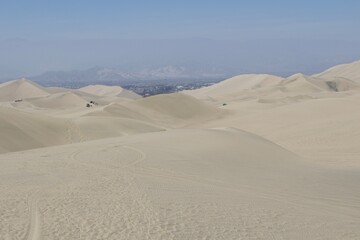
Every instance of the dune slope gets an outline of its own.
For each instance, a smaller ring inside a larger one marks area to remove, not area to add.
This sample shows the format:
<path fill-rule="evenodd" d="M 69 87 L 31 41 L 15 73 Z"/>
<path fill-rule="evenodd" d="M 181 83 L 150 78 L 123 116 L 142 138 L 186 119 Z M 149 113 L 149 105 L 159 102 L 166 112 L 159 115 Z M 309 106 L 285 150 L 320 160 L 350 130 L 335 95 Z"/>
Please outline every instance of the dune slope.
<path fill-rule="evenodd" d="M 61 144 L 70 142 L 71 135 L 69 131 L 67 122 L 63 120 L 27 113 L 24 113 L 16 110 L 0 107 L 0 152 L 4 152 L 15 151 Z"/>
<path fill-rule="evenodd" d="M 87 103 L 90 103 L 88 101 L 84 99 L 80 96 L 75 93 L 69 92 L 62 92 L 58 93 L 52 94 L 43 98 L 39 98 L 31 100 L 29 100 L 30 103 L 37 107 L 51 109 L 66 109 L 80 107 L 85 107 Z"/>
<path fill-rule="evenodd" d="M 277 143 L 294 152 L 317 161 L 321 161 L 339 165 L 360 165 L 360 124 L 359 126 L 360 116 L 358 109 L 360 102 L 360 95 L 351 95 L 346 97 L 315 99 L 297 103 L 286 104 L 278 106 L 264 104 L 257 102 L 250 104 L 240 104 L 232 112 L 231 117 L 222 119 L 213 122 L 209 122 L 204 126 L 211 127 L 226 126 L 240 128 L 260 135 Z"/>
<path fill-rule="evenodd" d="M 360 83 L 360 61 L 357 61 L 352 63 L 346 64 L 338 65 L 326 70 L 323 72 L 315 75 L 315 76 L 323 78 L 332 79 L 340 78 L 344 78 Z"/>
<path fill-rule="evenodd" d="M 90 85 L 79 89 L 79 91 L 91 94 L 98 96 L 107 97 L 119 97 L 133 99 L 137 99 L 142 97 L 133 92 L 126 90 L 119 86 L 115 86 L 95 85 Z"/>
<path fill-rule="evenodd" d="M 308 164 L 292 153 L 270 142 L 252 134 L 231 129 L 214 129 L 210 130 L 180 130 L 89 142 L 73 145 L 55 147 L 19 153 L 0 155 L 1 197 L 0 214 L 8 216 L 0 219 L 0 238 L 6 237 L 28 239 L 35 232 L 39 238 L 52 239 L 66 238 L 71 239 L 207 239 L 355 239 L 360 237 L 360 231 L 357 223 L 360 215 L 359 204 L 360 193 L 357 184 L 360 179 L 359 170 L 332 170 L 320 165 Z"/>
<path fill-rule="evenodd" d="M 180 93 L 160 95 L 145 98 L 123 104 L 128 108 L 134 110 L 162 125 L 172 127 L 177 127 L 200 123 L 212 119 L 219 118 L 226 115 L 226 111 L 202 102 L 190 96 Z"/>
<path fill-rule="evenodd" d="M 45 89 L 38 85 L 37 84 L 25 79 L 20 79 L 22 80 L 15 80 L 7 82 L 0 84 L 0 102 L 14 101 L 17 100 L 38 97 L 43 97 L 48 95 L 49 94 Z"/>
<path fill-rule="evenodd" d="M 58 88 L 46 89 L 26 81 L 14 81 L 0 85 L 0 126 L 0 239 L 255 239 L 360 239 L 359 221 L 360 217 L 360 116 L 359 112 L 360 96 L 355 63 L 330 69 L 332 76 L 309 76 L 298 74 L 285 78 L 268 75 L 241 75 L 212 86 L 192 91 L 135 99 L 119 87 L 91 86 L 80 91 Z M 95 100 L 94 106 L 87 108 L 84 103 Z M 14 102 L 15 97 L 26 100 Z"/>
<path fill-rule="evenodd" d="M 238 97 L 239 93 L 242 91 L 254 90 L 266 87 L 270 87 L 279 84 L 283 78 L 277 76 L 262 74 L 246 74 L 244 75 L 240 75 L 223 81 L 217 84 L 207 87 L 195 90 L 190 91 L 186 91 L 186 93 L 197 98 L 205 100 L 211 100 L 215 101 L 220 100 L 227 100 L 232 99 Z"/>

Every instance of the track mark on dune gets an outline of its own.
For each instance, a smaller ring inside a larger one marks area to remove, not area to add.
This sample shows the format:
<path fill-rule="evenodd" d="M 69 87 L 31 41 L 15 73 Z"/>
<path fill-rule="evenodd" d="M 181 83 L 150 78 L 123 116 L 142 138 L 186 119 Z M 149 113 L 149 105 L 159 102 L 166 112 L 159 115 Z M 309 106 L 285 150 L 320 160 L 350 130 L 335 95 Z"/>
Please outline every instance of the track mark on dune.
<path fill-rule="evenodd" d="M 67 126 L 67 139 L 69 143 L 83 142 L 87 140 L 86 139 L 82 132 L 80 128 L 76 123 L 71 120 L 69 120 Z"/>
<path fill-rule="evenodd" d="M 41 235 L 41 231 L 40 214 L 38 208 L 38 201 L 36 197 L 37 193 L 36 191 L 36 193 L 35 193 L 28 199 L 30 207 L 30 221 L 28 235 L 27 240 L 39 240 Z"/>
<path fill-rule="evenodd" d="M 146 155 L 144 152 L 134 147 L 129 146 L 125 145 L 121 146 L 126 149 L 127 149 L 137 152 L 139 155 L 138 159 L 137 159 L 131 163 L 125 166 L 134 166 L 146 159 L 147 156 Z"/>

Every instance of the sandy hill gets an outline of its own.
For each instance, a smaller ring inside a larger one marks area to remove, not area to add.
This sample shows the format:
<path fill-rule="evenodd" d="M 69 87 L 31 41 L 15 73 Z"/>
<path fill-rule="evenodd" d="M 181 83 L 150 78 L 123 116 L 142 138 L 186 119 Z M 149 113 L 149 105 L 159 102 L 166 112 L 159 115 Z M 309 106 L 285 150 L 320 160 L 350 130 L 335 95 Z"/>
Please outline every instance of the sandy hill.
<path fill-rule="evenodd" d="M 248 74 L 244 75 L 240 75 L 223 81 L 217 84 L 207 87 L 195 90 L 190 91 L 186 91 L 186 93 L 200 99 L 209 100 L 215 100 L 213 101 L 219 100 L 232 99 L 238 97 L 240 92 L 244 91 L 258 89 L 273 86 L 279 84 L 283 78 L 271 75 L 259 74 Z"/>
<path fill-rule="evenodd" d="M 177 127 L 200 122 L 221 117 L 226 114 L 226 111 L 220 109 L 202 102 L 190 96 L 180 93 L 160 95 L 145 98 L 130 102 L 124 103 L 124 106 L 138 112 L 161 125 Z"/>
<path fill-rule="evenodd" d="M 280 87 L 281 91 L 286 92 L 307 93 L 319 92 L 323 91 L 328 90 L 326 85 L 321 81 L 319 80 L 303 74 L 296 74 L 284 79 L 279 85 L 278 83 L 278 87 Z"/>
<path fill-rule="evenodd" d="M 70 89 L 58 87 L 46 87 L 46 91 L 52 94 L 58 93 L 62 93 L 71 92 L 75 94 L 88 101 L 88 102 L 93 101 L 100 105 L 107 105 L 111 103 L 127 101 L 131 101 L 131 100 L 140 98 L 142 97 L 130 91 L 122 89 L 121 87 L 115 86 L 112 87 L 100 85 L 92 85 L 79 89 Z"/>
<path fill-rule="evenodd" d="M 36 114 L 24 113 L 17 110 L 1 107 L 0 108 L 0 126 L 1 130 L 0 136 L 0 152 L 16 151 L 35 148 L 68 143 L 70 142 L 68 129 L 68 125 L 65 121 Z"/>
<path fill-rule="evenodd" d="M 71 92 L 60 92 L 58 93 L 52 94 L 42 98 L 39 98 L 30 100 L 28 101 L 34 105 L 34 106 L 42 108 L 51 109 L 57 108 L 58 109 L 64 109 L 80 107 L 85 107 L 88 102 L 88 101 L 82 98 L 82 97 L 75 93 Z"/>
<path fill-rule="evenodd" d="M 107 97 L 118 97 L 132 99 L 137 99 L 142 97 L 138 95 L 137 94 L 130 91 L 124 89 L 119 86 L 114 86 L 96 85 L 90 85 L 79 89 L 79 91 L 80 91 L 98 96 Z"/>
<path fill-rule="evenodd" d="M 352 63 L 339 65 L 326 70 L 323 72 L 315 75 L 313 76 L 329 79 L 345 78 L 354 81 L 358 83 L 360 83 L 360 61 L 357 61 Z"/>
<path fill-rule="evenodd" d="M 46 91 L 52 94 L 64 92 L 74 91 L 74 89 L 69 89 L 62 87 L 46 87 Z"/>
<path fill-rule="evenodd" d="M 23 112 L 15 109 L 4 107 L 0 107 L 0 153 L 19 151 L 30 149 L 71 143 L 90 140 L 115 137 L 142 133 L 164 131 L 162 127 L 153 124 L 149 121 L 143 121 L 135 118 L 131 119 L 127 118 L 96 116 L 85 116 L 78 118 L 74 118 L 70 119 L 53 117 L 36 112 Z M 44 107 L 49 108 L 49 104 Z"/>
<path fill-rule="evenodd" d="M 232 102 L 247 101 L 256 99 L 263 103 L 288 103 L 301 101 L 315 98 L 319 98 L 332 96 L 332 93 L 350 91 L 360 88 L 358 84 L 351 80 L 343 78 L 328 79 L 312 76 L 308 76 L 299 73 L 286 78 L 282 78 L 270 75 L 242 75 L 232 78 L 211 86 L 195 90 L 183 92 L 199 99 L 212 102 L 219 104 Z"/>
<path fill-rule="evenodd" d="M 86 114 L 88 116 L 103 116 L 130 119 L 141 121 L 159 126 L 168 127 L 177 127 L 200 123 L 207 120 L 219 118 L 226 115 L 226 111 L 202 102 L 190 96 L 180 93 L 175 93 L 160 95 L 139 99 L 134 101 L 112 104 L 94 112 Z"/>
<path fill-rule="evenodd" d="M 256 239 L 360 239 L 359 221 L 360 217 L 360 110 L 360 92 L 354 78 L 340 77 L 310 76 L 296 74 L 287 78 L 265 75 L 242 75 L 212 86 L 193 91 L 136 99 L 122 98 L 118 87 L 88 86 L 89 92 L 59 88 L 44 88 L 25 80 L 0 84 L 0 96 L 9 101 L 0 103 L 0 239 Z M 92 100 L 102 103 L 87 109 L 84 103 Z M 24 101 L 14 102 L 13 97 L 21 95 Z"/>
<path fill-rule="evenodd" d="M 185 130 L 146 134 L 42 149 L 12 154 L 0 155 L 1 196 L 0 213 L 7 217 L 0 218 L 0 239 L 19 235 L 24 239 L 58 239 L 60 235 L 70 239 L 84 238 L 89 239 L 141 239 L 304 239 L 358 239 L 360 235 L 358 221 L 360 214 L 359 169 L 332 169 L 321 165 L 311 164 L 275 144 L 253 134 L 231 129 Z"/>
<path fill-rule="evenodd" d="M 149 121 L 144 121 L 133 118 L 134 119 L 125 118 L 102 116 L 82 116 L 84 117 L 77 118 L 73 120 L 82 136 L 83 140 L 91 140 L 105 138 L 117 137 L 122 136 L 126 136 L 136 134 L 164 131 L 165 129 L 160 126 L 153 124 Z"/>
<path fill-rule="evenodd" d="M 122 104 L 117 103 L 113 103 L 106 106 L 101 109 L 86 114 L 86 116 L 95 116 L 108 117 L 112 117 L 130 119 L 139 120 L 147 122 L 151 122 L 152 120 L 148 117 L 130 106 L 125 106 Z"/>
<path fill-rule="evenodd" d="M 286 92 L 309 93 L 328 91 L 329 92 L 338 92 L 352 90 L 358 87 L 356 83 L 350 80 L 342 78 L 333 79 L 329 79 L 311 76 L 307 76 L 299 73 L 291 76 L 285 79 L 278 85 L 282 91 Z"/>
<path fill-rule="evenodd" d="M 35 83 L 25 79 L 21 79 L 19 80 L 15 80 L 7 82 L 0 84 L 0 101 L 4 102 L 30 98 L 41 97 L 47 96 L 49 94 L 44 88 L 40 86 Z"/>
<path fill-rule="evenodd" d="M 231 117 L 207 124 L 208 127 L 225 126 L 240 128 L 260 135 L 298 154 L 318 161 L 355 165 L 360 165 L 360 143 L 359 139 L 360 135 L 360 114 L 358 110 L 360 103 L 360 94 L 333 98 L 316 99 L 290 104 L 285 104 L 280 106 L 266 105 L 255 102 L 251 104 L 241 104 L 237 105 L 237 109 L 233 111 Z"/>

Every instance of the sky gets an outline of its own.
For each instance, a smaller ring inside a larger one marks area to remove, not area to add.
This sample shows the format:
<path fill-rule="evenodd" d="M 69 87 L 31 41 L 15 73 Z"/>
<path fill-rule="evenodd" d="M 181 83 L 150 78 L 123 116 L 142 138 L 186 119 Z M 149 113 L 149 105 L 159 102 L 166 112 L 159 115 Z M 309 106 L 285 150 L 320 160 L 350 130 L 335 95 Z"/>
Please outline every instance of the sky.
<path fill-rule="evenodd" d="M 224 68 L 224 71 L 240 72 L 265 72 L 283 74 L 302 71 L 306 73 L 315 72 L 335 64 L 352 61 L 360 59 L 360 1 L 356 0 L 240 0 L 205 1 L 137 0 L 64 0 L 60 1 L 38 0 L 0 0 L 0 78 L 12 76 L 38 74 L 45 71 L 56 70 L 82 69 L 98 66 L 129 66 L 137 68 L 153 65 L 185 65 L 198 64 L 206 66 Z"/>

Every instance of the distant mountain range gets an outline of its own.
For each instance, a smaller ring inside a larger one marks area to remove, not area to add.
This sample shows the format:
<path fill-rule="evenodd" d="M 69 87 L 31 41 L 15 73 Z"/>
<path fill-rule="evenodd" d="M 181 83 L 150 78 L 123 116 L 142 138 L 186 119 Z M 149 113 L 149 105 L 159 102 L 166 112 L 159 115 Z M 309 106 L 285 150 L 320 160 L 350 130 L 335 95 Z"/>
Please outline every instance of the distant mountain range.
<path fill-rule="evenodd" d="M 151 81 L 185 81 L 189 80 L 193 81 L 198 80 L 219 80 L 224 79 L 230 75 L 225 73 L 225 70 L 212 68 L 204 70 L 200 69 L 193 69 L 181 66 L 163 66 L 165 67 L 151 68 L 147 68 L 139 70 L 124 70 L 116 68 L 110 68 L 96 67 L 85 70 L 61 71 L 49 71 L 37 76 L 28 77 L 32 80 L 46 86 L 56 86 L 79 87 L 86 85 L 95 83 L 100 84 L 116 85 L 121 84 L 130 84 L 138 82 Z"/>

